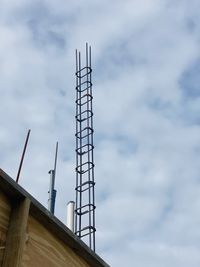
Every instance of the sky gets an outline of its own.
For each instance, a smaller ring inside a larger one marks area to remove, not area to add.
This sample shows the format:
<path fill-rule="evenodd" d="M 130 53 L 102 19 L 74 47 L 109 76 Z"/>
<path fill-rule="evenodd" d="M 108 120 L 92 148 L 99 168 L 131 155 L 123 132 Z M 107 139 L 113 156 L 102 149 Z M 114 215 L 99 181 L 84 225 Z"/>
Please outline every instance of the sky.
<path fill-rule="evenodd" d="M 75 198 L 75 48 L 81 50 L 84 56 L 85 43 L 88 42 L 92 47 L 93 87 L 94 105 L 94 124 L 96 199 L 96 220 L 97 236 L 96 241 L 97 253 L 113 267 L 148 267 L 200 267 L 200 261 L 200 122 L 200 0 L 194 0 L 108 0 L 78 0 L 0 0 L 0 91 L 1 95 L 0 116 L 0 167 L 15 180 L 27 131 L 31 129 L 30 139 L 19 183 L 47 208 L 49 178 L 48 171 L 53 167 L 56 141 L 59 141 L 59 148 L 56 183 L 57 197 L 55 214 L 62 222 L 66 223 L 66 203 Z"/>

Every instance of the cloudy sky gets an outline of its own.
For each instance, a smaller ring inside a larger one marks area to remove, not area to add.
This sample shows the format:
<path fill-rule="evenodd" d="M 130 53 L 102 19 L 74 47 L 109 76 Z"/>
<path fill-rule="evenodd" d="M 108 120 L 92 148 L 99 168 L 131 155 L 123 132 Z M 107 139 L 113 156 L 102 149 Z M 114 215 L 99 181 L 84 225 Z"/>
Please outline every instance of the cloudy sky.
<path fill-rule="evenodd" d="M 0 167 L 15 179 L 27 131 L 31 129 L 30 140 L 19 183 L 43 204 L 47 207 L 49 177 L 48 172 L 53 167 L 55 144 L 59 140 L 59 153 L 56 186 L 57 191 L 56 216 L 65 223 L 66 219 L 66 203 L 75 198 L 75 135 L 75 48 L 84 51 L 86 40 L 92 47 L 95 143 L 95 166 L 97 217 L 97 253 L 113 267 L 162 267 L 200 267 L 200 107 L 200 0 L 109 0 L 74 0 L 0 0 L 0 90 L 1 94 L 0 117 Z"/>

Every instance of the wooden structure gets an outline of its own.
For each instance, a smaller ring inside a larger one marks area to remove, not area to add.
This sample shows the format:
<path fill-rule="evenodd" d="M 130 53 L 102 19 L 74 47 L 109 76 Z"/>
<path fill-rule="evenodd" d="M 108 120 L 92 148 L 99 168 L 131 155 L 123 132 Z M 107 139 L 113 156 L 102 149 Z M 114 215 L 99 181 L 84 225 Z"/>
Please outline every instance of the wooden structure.
<path fill-rule="evenodd" d="M 110 267 L 100 257 L 91 250 L 75 235 L 62 223 L 43 206 L 4 172 L 0 168 L 0 266 L 5 267 L 36 267 L 34 266 L 48 267 Z"/>

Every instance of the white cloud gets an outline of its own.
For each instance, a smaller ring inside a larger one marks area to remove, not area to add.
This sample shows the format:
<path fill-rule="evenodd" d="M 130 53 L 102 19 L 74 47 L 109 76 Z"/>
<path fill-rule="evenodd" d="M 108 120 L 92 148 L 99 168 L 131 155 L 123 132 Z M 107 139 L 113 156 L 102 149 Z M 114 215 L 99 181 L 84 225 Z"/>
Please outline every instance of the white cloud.
<path fill-rule="evenodd" d="M 60 148 L 56 186 L 58 190 L 56 214 L 64 222 L 66 203 L 74 197 L 75 173 L 74 137 L 75 125 L 74 119 L 75 79 L 74 48 L 84 49 L 85 41 L 92 43 L 94 75 L 95 149 L 97 208 L 97 252 L 113 266 L 118 267 L 125 263 L 127 267 L 166 266 L 199 266 L 200 260 L 198 249 L 200 244 L 199 219 L 199 162 L 200 158 L 199 139 L 200 134 L 199 119 L 199 98 L 196 74 L 193 69 L 200 56 L 199 47 L 199 1 L 133 1 L 58 1 L 15 1 L 8 0 L 1 3 L 0 36 L 0 90 L 1 94 L 0 119 L 1 168 L 15 178 L 26 132 L 30 127 L 32 131 L 20 183 L 46 206 L 48 186 L 48 170 L 52 168 L 55 143 L 58 139 Z M 194 74 L 188 82 L 187 72 Z M 195 85 L 195 96 L 189 91 Z"/>

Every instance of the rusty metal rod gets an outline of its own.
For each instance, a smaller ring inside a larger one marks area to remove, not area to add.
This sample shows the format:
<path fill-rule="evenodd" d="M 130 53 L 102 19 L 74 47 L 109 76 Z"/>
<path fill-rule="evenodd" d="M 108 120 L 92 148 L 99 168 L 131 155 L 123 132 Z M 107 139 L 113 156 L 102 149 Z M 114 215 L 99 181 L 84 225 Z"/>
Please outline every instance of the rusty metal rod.
<path fill-rule="evenodd" d="M 28 142 L 31 130 L 29 128 L 27 135 L 23 151 L 19 167 L 17 175 L 16 182 L 17 182 L 17 184 L 19 179 L 22 166 L 25 154 Z"/>

